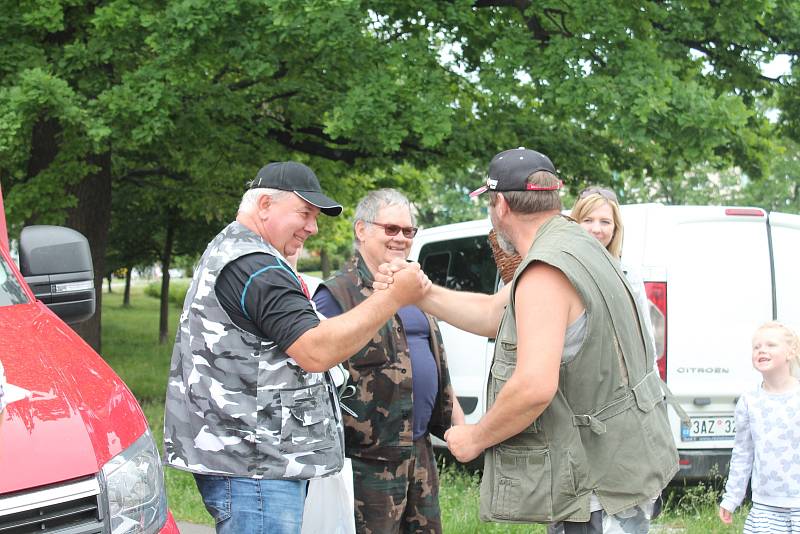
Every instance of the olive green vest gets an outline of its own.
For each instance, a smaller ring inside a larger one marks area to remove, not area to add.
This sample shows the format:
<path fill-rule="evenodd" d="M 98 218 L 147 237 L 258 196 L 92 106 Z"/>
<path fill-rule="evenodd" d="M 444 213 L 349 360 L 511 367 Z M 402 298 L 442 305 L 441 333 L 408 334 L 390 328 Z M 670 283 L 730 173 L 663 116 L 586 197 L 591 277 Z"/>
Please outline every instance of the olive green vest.
<path fill-rule="evenodd" d="M 589 499 L 594 491 L 607 514 L 614 514 L 652 499 L 667 485 L 678 469 L 678 457 L 669 426 L 660 380 L 653 370 L 654 353 L 642 334 L 642 318 L 635 307 L 630 288 L 618 264 L 595 239 L 572 221 L 556 215 L 541 227 L 529 252 L 515 273 L 511 298 L 497 335 L 493 362 L 488 382 L 487 411 L 516 367 L 517 328 L 513 296 L 518 276 L 531 262 L 540 261 L 556 267 L 566 275 L 582 299 L 587 315 L 587 334 L 575 358 L 560 365 L 558 389 L 550 404 L 533 423 L 519 434 L 487 450 L 481 490 L 480 515 L 483 520 L 506 522 L 588 521 L 590 517 Z M 537 325 L 523 325 L 536 336 Z"/>

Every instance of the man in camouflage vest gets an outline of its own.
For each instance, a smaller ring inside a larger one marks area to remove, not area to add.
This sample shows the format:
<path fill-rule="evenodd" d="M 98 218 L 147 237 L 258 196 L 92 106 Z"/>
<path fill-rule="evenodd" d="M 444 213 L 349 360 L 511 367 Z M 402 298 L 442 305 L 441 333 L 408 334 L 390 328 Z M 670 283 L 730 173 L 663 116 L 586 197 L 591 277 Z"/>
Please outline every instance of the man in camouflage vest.
<path fill-rule="evenodd" d="M 481 519 L 493 521 L 549 523 L 551 533 L 640 533 L 648 531 L 655 498 L 678 470 L 677 454 L 670 430 L 660 381 L 653 370 L 654 351 L 644 338 L 642 310 L 637 309 L 630 287 L 616 260 L 597 241 L 573 221 L 561 215 L 560 182 L 552 162 L 540 152 L 519 148 L 498 153 L 490 164 L 486 185 L 474 192 L 473 197 L 489 190 L 489 215 L 501 246 L 509 253 L 518 251 L 523 258 L 511 282 L 495 295 L 461 293 L 434 286 L 418 306 L 459 328 L 497 340 L 487 388 L 487 412 L 478 424 L 454 426 L 446 434 L 448 446 L 456 458 L 465 463 L 485 453 L 480 506 Z"/>
<path fill-rule="evenodd" d="M 323 194 L 317 178 L 308 166 L 294 162 L 279 162 L 263 166 L 242 199 L 237 218 L 212 240 L 199 262 L 185 300 L 173 353 L 168 384 L 164 430 L 164 455 L 166 464 L 193 473 L 206 507 L 215 520 L 217 532 L 229 534 L 300 533 L 307 480 L 339 472 L 343 462 L 343 436 L 337 396 L 325 371 L 359 351 L 398 309 L 419 299 L 430 284 L 414 265 L 397 288 L 379 292 L 339 318 L 320 322 L 311 304 L 306 287 L 284 260 L 316 232 L 319 212 L 335 217 L 343 208 Z"/>
<path fill-rule="evenodd" d="M 345 363 L 350 375 L 350 394 L 343 400 L 346 454 L 353 464 L 356 530 L 366 534 L 419 533 L 442 533 L 438 496 L 438 475 L 430 438 L 431 432 L 441 438 L 452 423 L 464 423 L 464 416 L 453 394 L 441 336 L 435 319 L 411 304 L 400 309 L 368 344 Z M 319 288 L 314 298 L 320 312 L 327 317 L 334 317 L 356 306 L 373 294 L 373 277 L 379 265 L 396 259 L 406 261 L 417 231 L 409 201 L 402 193 L 392 189 L 382 189 L 368 194 L 357 206 L 354 220 L 355 254 L 347 265 Z"/>

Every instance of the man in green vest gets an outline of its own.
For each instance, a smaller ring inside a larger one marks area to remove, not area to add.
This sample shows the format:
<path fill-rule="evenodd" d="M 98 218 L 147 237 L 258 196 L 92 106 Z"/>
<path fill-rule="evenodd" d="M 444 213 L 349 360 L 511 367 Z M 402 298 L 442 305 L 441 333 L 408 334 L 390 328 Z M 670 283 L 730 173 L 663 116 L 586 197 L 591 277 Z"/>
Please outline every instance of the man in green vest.
<path fill-rule="evenodd" d="M 453 426 L 446 434 L 449 449 L 459 461 L 467 462 L 484 453 L 485 465 L 481 488 L 480 517 L 487 521 L 550 523 L 550 533 L 647 533 L 655 498 L 678 471 L 677 454 L 668 423 L 663 393 L 653 367 L 654 353 L 642 334 L 643 317 L 635 305 L 630 287 L 614 258 L 593 237 L 572 220 L 562 216 L 559 192 L 562 184 L 551 161 L 539 152 L 521 148 L 502 152 L 491 160 L 486 184 L 471 195 L 489 192 L 489 215 L 501 246 L 508 252 L 518 251 L 524 258 L 510 283 L 495 295 L 456 292 L 435 286 L 419 304 L 425 311 L 461 329 L 496 339 L 494 357 L 488 382 L 486 414 L 478 424 Z"/>

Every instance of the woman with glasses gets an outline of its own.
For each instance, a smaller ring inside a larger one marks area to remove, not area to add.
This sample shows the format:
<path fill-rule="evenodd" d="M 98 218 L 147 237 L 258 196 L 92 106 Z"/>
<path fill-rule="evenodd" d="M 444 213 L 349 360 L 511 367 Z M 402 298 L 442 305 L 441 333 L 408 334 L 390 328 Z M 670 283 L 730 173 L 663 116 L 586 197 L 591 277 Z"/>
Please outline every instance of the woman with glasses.
<path fill-rule="evenodd" d="M 463 424 L 464 416 L 452 389 L 443 342 L 435 319 L 414 305 L 402 307 L 365 347 L 344 363 L 349 372 L 349 384 L 353 389 L 342 397 L 346 454 L 353 462 L 356 531 L 392 534 L 407 533 L 437 534 L 442 532 L 438 494 L 439 486 L 437 468 L 430 438 L 431 433 L 441 438 L 452 424 Z M 372 283 L 380 265 L 408 258 L 417 229 L 409 200 L 395 189 L 381 189 L 367 194 L 357 206 L 353 223 L 355 252 L 352 259 L 319 287 L 314 299 L 320 312 L 330 318 L 352 308 L 372 294 Z"/>
<path fill-rule="evenodd" d="M 635 300 L 642 313 L 644 320 L 644 325 L 648 339 L 657 357 L 653 325 L 649 314 L 650 306 L 646 294 L 642 277 L 636 269 L 622 261 L 622 251 L 624 231 L 618 200 L 614 192 L 607 188 L 592 186 L 583 190 L 572 209 L 570 216 L 596 238 L 608 251 L 612 256 L 620 260 L 622 269 L 626 276 L 634 293 Z"/>

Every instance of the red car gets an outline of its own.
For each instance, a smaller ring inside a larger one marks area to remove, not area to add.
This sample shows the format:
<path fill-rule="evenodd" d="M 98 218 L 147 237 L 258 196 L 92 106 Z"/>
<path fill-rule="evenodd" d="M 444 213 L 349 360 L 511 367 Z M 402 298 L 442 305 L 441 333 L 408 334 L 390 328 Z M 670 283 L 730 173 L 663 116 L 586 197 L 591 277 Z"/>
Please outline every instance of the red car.
<path fill-rule="evenodd" d="M 23 229 L 19 244 L 20 271 L 10 257 L 2 197 L 0 192 L 0 361 L 5 369 L 4 400 L 11 401 L 0 415 L 0 532 L 139 533 L 179 533 L 168 507 L 161 460 L 142 411 L 129 389 L 100 356 L 65 324 L 88 319 L 95 312 L 92 263 L 88 243 L 82 235 L 65 227 L 35 226 Z"/>

